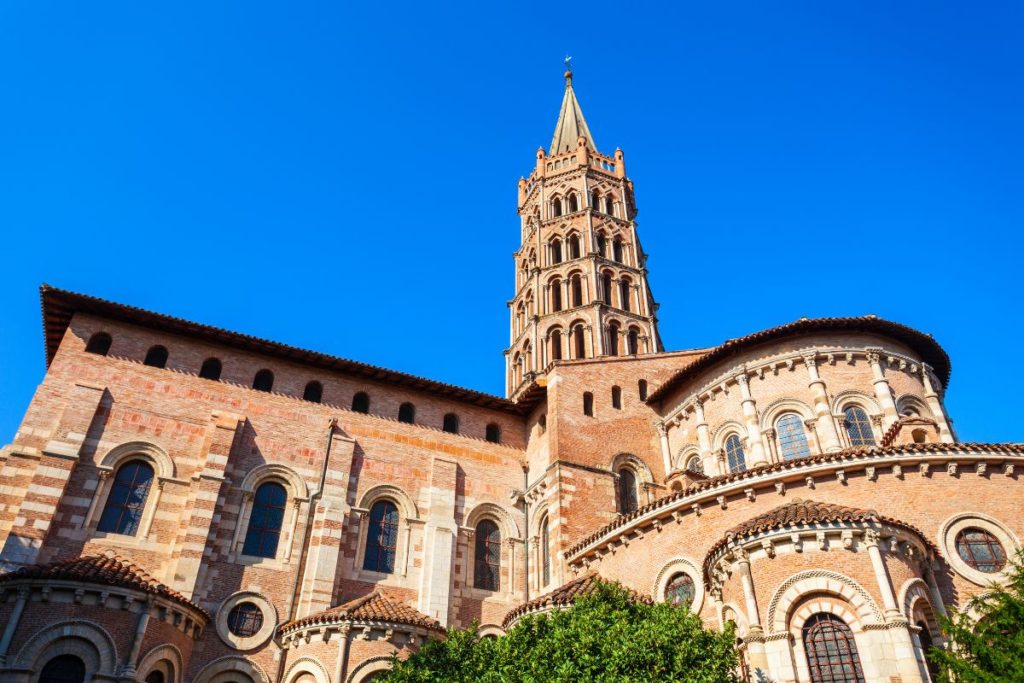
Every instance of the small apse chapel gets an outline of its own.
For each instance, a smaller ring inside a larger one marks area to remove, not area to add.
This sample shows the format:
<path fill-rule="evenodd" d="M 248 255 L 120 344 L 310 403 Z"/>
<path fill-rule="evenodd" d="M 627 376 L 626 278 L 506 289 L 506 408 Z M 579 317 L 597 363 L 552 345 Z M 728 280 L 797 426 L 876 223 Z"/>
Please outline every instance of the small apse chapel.
<path fill-rule="evenodd" d="M 514 255 L 504 398 L 45 286 L 41 290 L 47 371 L 11 444 L 0 450 L 0 681 L 26 683 L 140 682 L 151 683 L 365 683 L 389 667 L 389 658 L 476 620 L 485 636 L 503 633 L 525 615 L 566 605 L 601 576 L 653 598 L 687 605 L 714 629 L 735 622 L 746 675 L 757 681 L 916 683 L 933 680 L 922 651 L 942 641 L 937 618 L 1003 579 L 1024 530 L 1024 445 L 960 442 L 944 405 L 952 365 L 932 336 L 877 317 L 803 319 L 697 350 L 665 351 L 636 222 L 637 209 L 622 150 L 605 153 L 587 126 L 569 73 L 551 146 L 536 152 L 532 170 L 518 185 L 521 245 Z"/>

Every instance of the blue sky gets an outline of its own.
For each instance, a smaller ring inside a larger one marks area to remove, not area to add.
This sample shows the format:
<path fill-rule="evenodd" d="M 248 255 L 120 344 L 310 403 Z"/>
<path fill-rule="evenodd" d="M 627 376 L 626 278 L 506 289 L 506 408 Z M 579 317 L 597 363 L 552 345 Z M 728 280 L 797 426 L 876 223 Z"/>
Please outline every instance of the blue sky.
<path fill-rule="evenodd" d="M 1019 411 L 1022 312 L 1019 268 L 1024 210 L 1024 7 L 1021 3 L 588 3 L 579 7 L 546 3 L 84 3 L 15 0 L 0 4 L 0 221 L 4 266 L 0 271 L 0 443 L 10 440 L 45 370 L 37 289 L 43 282 L 215 325 L 496 393 L 501 393 L 517 233 L 516 180 L 530 171 L 537 146 L 549 144 L 562 94 L 562 57 L 573 54 L 576 89 L 597 144 L 606 153 L 622 146 L 637 193 L 640 231 L 667 348 L 705 346 L 804 316 L 880 315 L 931 332 L 953 357 L 953 377 L 946 403 L 963 440 L 1024 440 Z"/>

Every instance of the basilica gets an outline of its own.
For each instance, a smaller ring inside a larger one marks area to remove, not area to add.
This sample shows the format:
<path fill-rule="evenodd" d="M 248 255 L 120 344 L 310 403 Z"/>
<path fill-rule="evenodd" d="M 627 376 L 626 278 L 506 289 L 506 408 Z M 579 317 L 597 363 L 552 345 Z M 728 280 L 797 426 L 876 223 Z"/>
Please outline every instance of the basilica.
<path fill-rule="evenodd" d="M 931 335 L 873 316 L 797 320 L 706 348 L 665 350 L 635 217 L 638 211 L 623 152 L 599 147 L 583 115 L 569 72 L 550 148 L 538 150 L 518 188 L 520 246 L 514 255 L 504 398 L 47 286 L 40 288 L 47 370 L 11 443 L 0 450 L 0 683 L 365 683 L 445 629 L 479 623 L 482 637 L 500 635 L 525 616 L 566 606 L 601 578 L 620 582 L 640 595 L 689 607 L 712 629 L 734 623 L 746 678 L 781 683 L 926 683 L 935 679 L 923 651 L 943 644 L 937 618 L 1003 580 L 1024 532 L 1024 444 L 961 443 L 943 402 L 951 379 L 951 359 Z"/>

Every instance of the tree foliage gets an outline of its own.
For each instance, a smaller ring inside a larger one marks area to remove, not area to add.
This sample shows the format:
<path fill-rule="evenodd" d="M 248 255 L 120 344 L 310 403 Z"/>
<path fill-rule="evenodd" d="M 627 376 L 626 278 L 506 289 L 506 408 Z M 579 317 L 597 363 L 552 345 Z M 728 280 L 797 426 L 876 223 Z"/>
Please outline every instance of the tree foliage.
<path fill-rule="evenodd" d="M 973 600 L 967 608 L 961 611 L 951 611 L 948 617 L 940 619 L 950 644 L 946 649 L 933 648 L 927 656 L 939 665 L 945 678 L 956 683 L 991 683 L 1024 682 L 1024 549 L 1020 549 L 1012 565 L 1007 586 L 992 586 L 991 591 Z"/>
<path fill-rule="evenodd" d="M 616 583 L 597 582 L 594 592 L 578 598 L 571 608 L 523 618 L 505 637 L 479 639 L 476 625 L 463 630 L 450 630 L 446 639 L 428 643 L 405 661 L 395 660 L 391 671 L 378 680 L 390 683 L 412 683 L 450 681 L 468 683 L 614 681 L 618 682 L 675 681 L 690 683 L 738 683 L 738 657 L 732 625 L 724 633 L 705 628 L 700 618 L 684 608 L 665 603 L 651 604 L 635 601 L 627 590 Z"/>

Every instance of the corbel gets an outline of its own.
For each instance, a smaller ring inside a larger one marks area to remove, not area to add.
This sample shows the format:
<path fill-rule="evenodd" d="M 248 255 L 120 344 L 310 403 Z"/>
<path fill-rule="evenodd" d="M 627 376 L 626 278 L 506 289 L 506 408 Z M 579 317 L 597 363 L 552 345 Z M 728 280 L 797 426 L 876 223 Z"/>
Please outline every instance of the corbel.
<path fill-rule="evenodd" d="M 813 489 L 815 488 L 814 476 L 807 476 L 805 479 L 805 483 L 808 489 Z"/>
<path fill-rule="evenodd" d="M 866 469 L 867 480 L 871 481 L 875 481 L 877 478 L 876 468 L 873 466 L 868 466 Z"/>
<path fill-rule="evenodd" d="M 835 473 L 837 479 L 839 483 L 845 485 L 847 480 L 846 481 L 846 477 L 845 470 L 841 469 L 837 469 Z"/>
<path fill-rule="evenodd" d="M 977 475 L 983 477 L 987 477 L 987 463 L 983 462 L 978 462 L 976 471 Z"/>
<path fill-rule="evenodd" d="M 920 472 L 922 477 L 929 477 L 930 473 L 929 471 L 930 467 L 929 463 L 923 461 L 920 465 Z"/>
<path fill-rule="evenodd" d="M 954 461 L 950 461 L 952 462 L 947 463 L 947 475 L 954 477 L 958 477 L 958 464 Z"/>
<path fill-rule="evenodd" d="M 701 507 L 699 503 L 694 503 L 690 506 L 695 516 L 699 517 L 701 514 Z"/>
<path fill-rule="evenodd" d="M 717 497 L 717 501 L 723 510 L 727 509 L 727 500 L 725 495 L 721 495 Z"/>
<path fill-rule="evenodd" d="M 750 487 L 745 489 L 744 493 L 749 502 L 754 502 L 756 498 L 754 488 Z"/>
<path fill-rule="evenodd" d="M 790 534 L 790 539 L 793 545 L 795 553 L 801 553 L 803 549 L 801 536 L 797 533 Z"/>
<path fill-rule="evenodd" d="M 893 475 L 897 478 L 903 479 L 903 475 L 902 466 L 899 464 L 893 464 Z"/>
<path fill-rule="evenodd" d="M 853 547 L 853 534 L 851 530 L 843 530 L 841 533 L 841 542 L 844 549 L 849 550 Z"/>
<path fill-rule="evenodd" d="M 767 539 L 763 539 L 761 543 L 761 547 L 769 558 L 775 558 L 775 551 L 774 545 L 771 540 Z"/>
<path fill-rule="evenodd" d="M 1014 476 L 1014 464 L 1010 462 L 1006 462 L 1004 466 L 1004 472 L 1005 476 L 1010 477 Z"/>
<path fill-rule="evenodd" d="M 826 543 L 827 545 L 826 535 L 824 531 L 817 531 L 816 534 L 816 538 L 818 549 L 822 551 L 826 550 Z"/>

